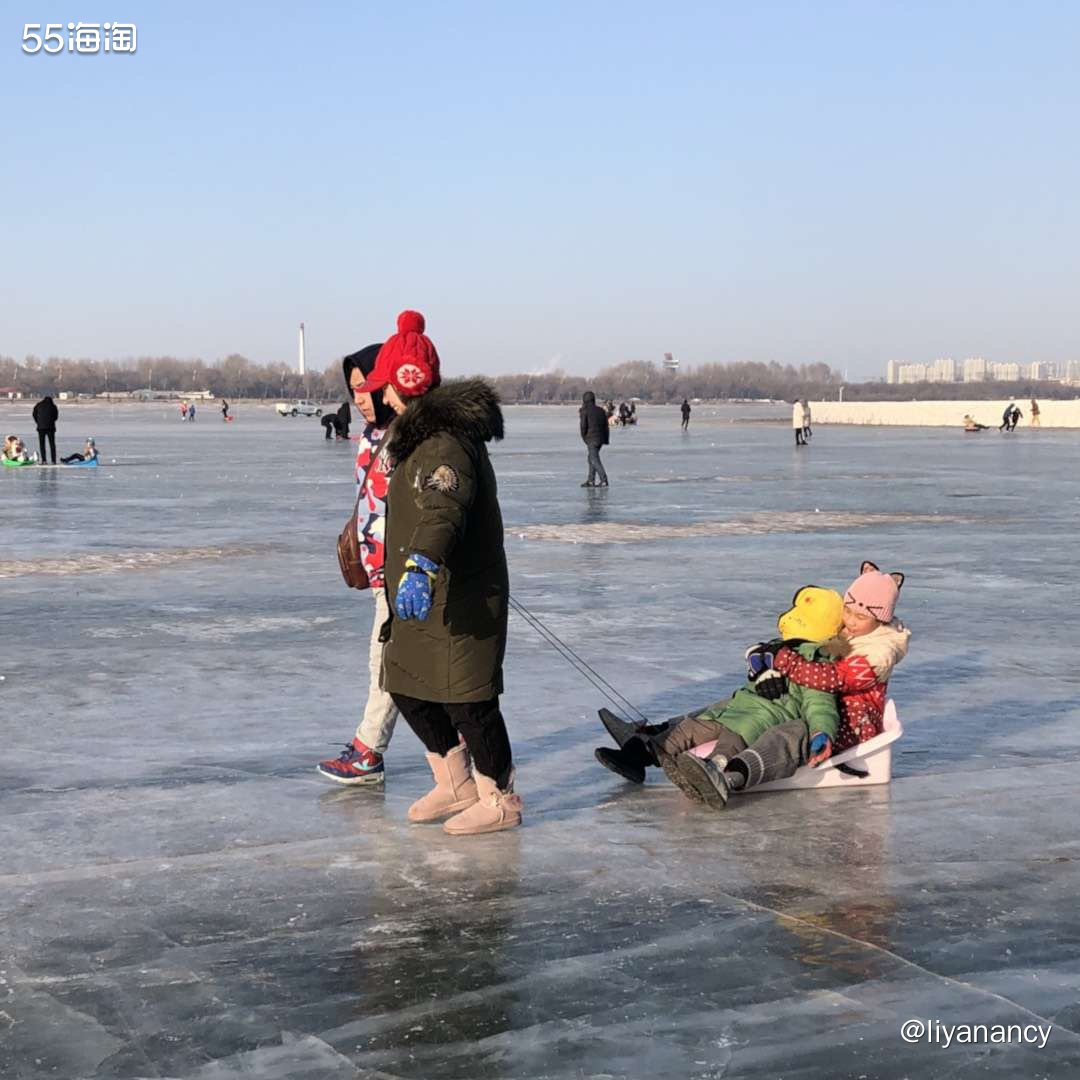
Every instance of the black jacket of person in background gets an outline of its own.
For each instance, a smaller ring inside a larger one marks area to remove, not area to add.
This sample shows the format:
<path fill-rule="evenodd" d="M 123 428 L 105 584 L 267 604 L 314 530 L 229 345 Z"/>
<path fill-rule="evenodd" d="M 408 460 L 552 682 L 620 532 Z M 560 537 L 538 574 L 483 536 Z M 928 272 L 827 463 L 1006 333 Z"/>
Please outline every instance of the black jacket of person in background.
<path fill-rule="evenodd" d="M 610 432 L 608 418 L 604 410 L 596 404 L 595 393 L 588 391 L 583 394 L 583 403 L 580 410 L 580 428 L 581 436 L 586 445 L 599 447 L 609 444 Z"/>
<path fill-rule="evenodd" d="M 43 432 L 55 432 L 58 418 L 58 409 L 50 395 L 46 396 L 34 406 L 32 416 L 37 430 Z"/>

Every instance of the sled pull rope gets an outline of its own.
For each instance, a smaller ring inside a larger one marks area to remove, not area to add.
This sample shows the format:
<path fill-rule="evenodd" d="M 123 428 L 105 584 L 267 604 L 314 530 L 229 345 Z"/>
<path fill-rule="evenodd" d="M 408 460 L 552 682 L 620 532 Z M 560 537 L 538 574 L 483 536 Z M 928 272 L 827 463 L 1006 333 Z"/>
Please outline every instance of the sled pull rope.
<path fill-rule="evenodd" d="M 624 697 L 594 669 L 569 646 L 564 642 L 533 613 L 511 595 L 509 599 L 510 604 L 543 639 L 547 642 L 609 701 L 619 709 L 626 709 L 630 714 L 635 715 L 647 724 L 649 719 L 635 706 Z"/>

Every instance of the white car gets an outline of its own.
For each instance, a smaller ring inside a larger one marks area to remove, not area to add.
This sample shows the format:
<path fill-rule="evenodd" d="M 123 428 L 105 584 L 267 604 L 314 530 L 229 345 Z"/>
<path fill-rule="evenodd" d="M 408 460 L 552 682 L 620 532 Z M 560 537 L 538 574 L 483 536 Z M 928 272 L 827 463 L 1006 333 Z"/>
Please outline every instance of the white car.
<path fill-rule="evenodd" d="M 300 415 L 322 417 L 322 408 L 318 403 L 307 400 L 298 400 L 290 403 L 284 402 L 279 402 L 274 406 L 277 413 L 282 416 L 295 416 Z"/>

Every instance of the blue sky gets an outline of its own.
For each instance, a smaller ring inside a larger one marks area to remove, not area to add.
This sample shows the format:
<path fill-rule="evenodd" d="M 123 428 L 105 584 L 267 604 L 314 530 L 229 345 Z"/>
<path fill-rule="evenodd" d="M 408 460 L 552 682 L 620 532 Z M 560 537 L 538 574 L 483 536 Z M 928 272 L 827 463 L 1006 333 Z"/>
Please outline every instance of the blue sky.
<path fill-rule="evenodd" d="M 1079 5 L 1068 3 L 477 4 L 79 3 L 0 1 L 0 93 L 4 117 L 0 218 L 0 355 L 118 357 L 148 354 L 294 361 L 297 323 L 304 319 L 315 366 L 390 333 L 400 308 L 422 309 L 448 372 L 537 370 L 556 364 L 585 373 L 624 359 L 657 359 L 670 350 L 686 363 L 742 359 L 826 362 L 855 376 L 883 373 L 885 362 L 982 355 L 994 360 L 1080 360 L 1077 288 L 1080 265 Z M 134 21 L 139 43 L 136 56 L 22 55 L 25 21 Z"/>

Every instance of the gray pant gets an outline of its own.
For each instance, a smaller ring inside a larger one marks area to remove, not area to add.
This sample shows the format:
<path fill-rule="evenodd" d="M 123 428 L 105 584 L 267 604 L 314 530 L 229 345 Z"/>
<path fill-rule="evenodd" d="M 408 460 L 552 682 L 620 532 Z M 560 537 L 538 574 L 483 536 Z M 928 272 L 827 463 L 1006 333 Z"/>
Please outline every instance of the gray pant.
<path fill-rule="evenodd" d="M 806 764 L 809 756 L 809 731 L 804 721 L 793 721 L 770 728 L 749 747 L 729 759 L 724 769 L 742 772 L 746 776 L 745 789 L 773 780 L 791 777 L 799 767 Z M 723 753 L 722 749 L 718 746 L 717 751 Z"/>
<path fill-rule="evenodd" d="M 719 720 L 711 719 L 695 714 L 688 714 L 668 721 L 669 727 L 664 731 L 651 737 L 650 742 L 659 759 L 676 756 L 695 747 L 715 740 L 717 744 L 713 753 L 730 758 L 745 750 L 746 744 L 740 736 L 728 728 Z M 715 710 L 722 702 L 709 707 Z"/>
<path fill-rule="evenodd" d="M 587 483 L 592 484 L 598 482 L 602 484 L 608 484 L 608 477 L 600 459 L 600 447 L 590 444 L 588 446 L 588 459 L 589 471 L 587 479 Z"/>

